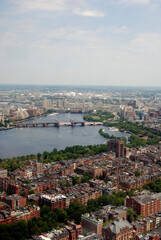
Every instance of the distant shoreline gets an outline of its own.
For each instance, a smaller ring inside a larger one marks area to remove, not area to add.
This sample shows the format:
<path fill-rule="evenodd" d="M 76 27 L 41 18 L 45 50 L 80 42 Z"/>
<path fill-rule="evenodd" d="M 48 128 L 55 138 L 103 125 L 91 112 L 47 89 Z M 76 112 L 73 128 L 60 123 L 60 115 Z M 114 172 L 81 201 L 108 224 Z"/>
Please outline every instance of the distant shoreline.
<path fill-rule="evenodd" d="M 0 88 L 4 87 L 5 88 L 13 87 L 13 88 L 17 87 L 22 89 L 23 88 L 27 89 L 34 88 L 47 88 L 45 87 L 61 89 L 66 88 L 76 88 L 80 89 L 81 88 L 86 89 L 84 88 L 91 89 L 99 89 L 105 88 L 103 89 L 110 88 L 118 88 L 122 89 L 126 88 L 131 89 L 129 88 L 134 89 L 141 88 L 143 90 L 150 89 L 161 90 L 161 86 L 146 86 L 141 85 L 141 86 L 136 85 L 138 86 L 132 85 L 134 86 L 121 85 L 123 86 L 115 85 L 76 85 L 72 84 L 62 85 L 48 85 L 40 84 L 42 85 L 30 84 L 13 84 L 7 83 L 9 84 L 2 84 L 1 82 L 0 87 Z"/>

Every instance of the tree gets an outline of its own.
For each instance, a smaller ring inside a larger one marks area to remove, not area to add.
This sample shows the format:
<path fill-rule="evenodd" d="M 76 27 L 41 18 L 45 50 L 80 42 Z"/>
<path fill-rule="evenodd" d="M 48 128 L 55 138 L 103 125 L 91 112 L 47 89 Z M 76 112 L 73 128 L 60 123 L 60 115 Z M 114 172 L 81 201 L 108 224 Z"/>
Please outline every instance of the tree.
<path fill-rule="evenodd" d="M 127 218 L 129 222 L 132 222 L 136 220 L 138 216 L 136 212 L 131 208 L 128 208 L 127 213 Z"/>
<path fill-rule="evenodd" d="M 37 234 L 37 235 L 41 234 L 41 230 L 38 226 L 38 224 L 37 226 L 36 224 L 32 226 L 30 230 L 30 231 L 32 235 Z"/>
<path fill-rule="evenodd" d="M 65 210 L 61 211 L 61 212 L 58 216 L 58 222 L 60 222 L 65 223 L 67 220 L 67 212 Z"/>
<path fill-rule="evenodd" d="M 135 176 L 138 177 L 136 176 L 141 176 L 143 174 L 138 170 L 135 171 Z"/>
<path fill-rule="evenodd" d="M 12 224 L 8 225 L 8 231 L 11 237 L 16 240 L 16 239 L 20 239 L 25 240 L 29 235 L 27 223 L 25 220 L 22 220 L 14 223 L 10 223 Z"/>
<path fill-rule="evenodd" d="M 90 199 L 92 200 L 88 200 L 87 205 L 87 210 L 89 213 L 95 211 L 99 209 L 99 204 L 97 199 Z"/>
<path fill-rule="evenodd" d="M 15 239 L 11 237 L 9 232 L 6 230 L 8 230 L 8 226 L 6 225 L 0 224 L 0 239 L 3 240 L 7 240 L 5 239 L 9 240 L 13 240 Z"/>
<path fill-rule="evenodd" d="M 157 193 L 161 192 L 161 179 L 156 179 L 154 182 L 150 182 L 146 184 L 143 185 L 143 189 L 145 189 L 149 190 L 153 192 L 157 192 Z"/>
<path fill-rule="evenodd" d="M 43 159 L 47 159 L 49 155 L 50 154 L 46 151 L 44 151 L 43 154 Z"/>
<path fill-rule="evenodd" d="M 79 177 L 78 176 L 74 176 L 73 179 L 73 185 L 75 185 L 79 183 Z"/>
<path fill-rule="evenodd" d="M 83 183 L 87 183 L 92 177 L 92 176 L 89 171 L 85 171 L 83 174 L 83 178 L 82 176 L 81 181 Z"/>
<path fill-rule="evenodd" d="M 29 193 L 30 194 L 34 194 L 36 192 L 34 190 L 30 190 Z"/>
<path fill-rule="evenodd" d="M 41 217 L 45 217 L 44 216 L 49 214 L 51 212 L 51 208 L 45 205 L 43 205 L 43 207 L 41 209 Z"/>
<path fill-rule="evenodd" d="M 23 193 L 22 191 L 20 195 L 23 197 L 26 197 L 26 193 L 23 191 Z"/>
<path fill-rule="evenodd" d="M 37 153 L 37 158 L 40 162 L 41 158 L 41 153 Z"/>
<path fill-rule="evenodd" d="M 53 154 L 56 155 L 58 154 L 58 152 L 56 148 L 53 149 Z"/>
<path fill-rule="evenodd" d="M 72 203 L 71 203 L 68 209 L 67 210 L 68 216 L 70 220 L 73 220 L 74 219 L 77 224 L 79 224 L 81 220 L 81 215 L 87 212 L 87 208 L 80 203 L 76 201 Z"/>

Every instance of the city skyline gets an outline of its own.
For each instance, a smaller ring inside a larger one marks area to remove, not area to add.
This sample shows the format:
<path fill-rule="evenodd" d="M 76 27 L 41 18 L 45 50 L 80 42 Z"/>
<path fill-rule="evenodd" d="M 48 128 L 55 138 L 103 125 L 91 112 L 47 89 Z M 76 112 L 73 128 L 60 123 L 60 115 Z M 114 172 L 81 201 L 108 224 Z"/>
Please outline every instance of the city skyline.
<path fill-rule="evenodd" d="M 160 66 L 161 58 L 160 54 L 161 50 L 161 31 L 160 27 L 161 19 L 160 15 L 161 9 L 161 0 L 99 0 L 78 1 L 68 0 L 31 0 L 7 0 L 0 3 L 0 72 L 1 70 L 0 84 L 55 85 L 77 85 L 121 86 L 161 86 L 161 75 Z"/>

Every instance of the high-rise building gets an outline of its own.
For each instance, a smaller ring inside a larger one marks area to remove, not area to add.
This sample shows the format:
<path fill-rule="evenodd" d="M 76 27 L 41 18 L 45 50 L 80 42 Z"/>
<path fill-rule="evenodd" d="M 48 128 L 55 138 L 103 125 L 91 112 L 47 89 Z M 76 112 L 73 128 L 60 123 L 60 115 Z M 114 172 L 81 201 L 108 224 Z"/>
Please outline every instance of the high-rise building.
<path fill-rule="evenodd" d="M 66 99 L 58 99 L 56 102 L 56 108 L 66 109 L 67 108 L 67 104 Z"/>
<path fill-rule="evenodd" d="M 63 99 L 62 102 L 62 106 L 63 108 L 67 108 L 67 104 L 66 99 Z"/>
<path fill-rule="evenodd" d="M 0 110 L 0 123 L 4 124 L 4 112 Z"/>
<path fill-rule="evenodd" d="M 108 150 L 116 153 L 116 157 L 124 157 L 124 141 L 120 141 L 116 139 L 111 139 L 113 140 L 108 141 Z"/>
<path fill-rule="evenodd" d="M 46 109 L 51 109 L 52 107 L 52 101 L 49 99 L 44 99 L 43 102 L 43 107 Z"/>
<path fill-rule="evenodd" d="M 42 163 L 38 163 L 37 161 L 36 165 L 36 169 L 37 175 L 39 175 L 43 173 L 43 164 Z"/>
<path fill-rule="evenodd" d="M 138 107 L 137 106 L 137 104 L 136 100 L 131 100 L 128 102 L 128 106 L 132 106 L 134 108 Z"/>
<path fill-rule="evenodd" d="M 60 108 L 61 106 L 61 102 L 62 101 L 58 100 L 56 102 L 56 108 Z"/>

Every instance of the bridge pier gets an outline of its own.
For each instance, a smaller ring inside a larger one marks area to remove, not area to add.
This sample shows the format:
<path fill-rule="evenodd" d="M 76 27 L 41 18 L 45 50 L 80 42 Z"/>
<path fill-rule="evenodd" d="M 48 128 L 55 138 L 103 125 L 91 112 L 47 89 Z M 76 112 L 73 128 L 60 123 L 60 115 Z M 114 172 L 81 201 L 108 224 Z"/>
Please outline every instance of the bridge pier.
<path fill-rule="evenodd" d="M 71 121 L 71 127 L 74 127 L 75 125 L 74 121 Z"/>
<path fill-rule="evenodd" d="M 56 127 L 60 127 L 60 122 L 56 122 L 55 125 Z"/>

